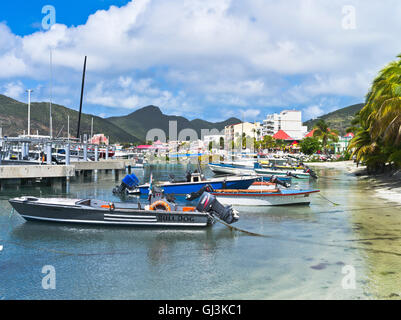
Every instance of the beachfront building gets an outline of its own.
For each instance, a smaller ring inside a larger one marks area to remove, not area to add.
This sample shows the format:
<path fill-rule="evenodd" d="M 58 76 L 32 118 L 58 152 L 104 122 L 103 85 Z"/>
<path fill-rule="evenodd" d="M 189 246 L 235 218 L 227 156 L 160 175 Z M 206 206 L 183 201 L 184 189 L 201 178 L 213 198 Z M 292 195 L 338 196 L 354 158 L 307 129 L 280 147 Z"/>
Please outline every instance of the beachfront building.
<path fill-rule="evenodd" d="M 109 145 L 109 139 L 103 134 L 95 134 L 90 141 L 91 144 L 100 145 Z"/>
<path fill-rule="evenodd" d="M 236 144 L 244 133 L 246 137 L 260 139 L 262 132 L 262 127 L 260 122 L 251 123 L 250 122 L 246 122 L 227 126 L 225 128 L 225 149 L 229 149 L 232 143 Z"/>
<path fill-rule="evenodd" d="M 334 143 L 333 142 L 334 149 L 336 154 L 341 154 L 347 151 L 350 141 L 354 138 L 354 134 L 353 133 L 349 133 L 343 137 L 340 137 L 338 142 Z"/>
<path fill-rule="evenodd" d="M 278 131 L 283 131 L 294 140 L 299 140 L 303 139 L 307 132 L 307 127 L 303 126 L 302 119 L 302 112 L 294 110 L 287 110 L 282 112 L 279 114 L 275 113 L 267 116 L 266 120 L 263 121 L 262 136 L 268 136 L 266 135 L 274 136 Z"/>

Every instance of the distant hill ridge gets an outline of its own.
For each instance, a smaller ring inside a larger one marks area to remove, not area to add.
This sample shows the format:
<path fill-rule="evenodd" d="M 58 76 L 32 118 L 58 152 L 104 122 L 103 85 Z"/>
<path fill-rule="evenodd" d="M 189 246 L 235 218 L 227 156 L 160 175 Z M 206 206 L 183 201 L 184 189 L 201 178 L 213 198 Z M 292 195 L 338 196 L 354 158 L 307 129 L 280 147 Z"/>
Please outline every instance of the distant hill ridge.
<path fill-rule="evenodd" d="M 239 119 L 231 118 L 225 121 L 214 123 L 198 119 L 191 121 L 183 117 L 164 115 L 158 106 L 149 106 L 138 110 L 128 115 L 119 117 L 113 117 L 105 119 L 89 114 L 82 114 L 81 123 L 81 135 L 85 134 L 90 135 L 92 117 L 94 120 L 94 133 L 103 133 L 107 136 L 109 136 L 112 143 L 144 143 L 148 131 L 152 129 L 157 128 L 164 130 L 168 138 L 169 121 L 177 121 L 178 134 L 183 129 L 192 129 L 196 131 L 200 138 L 201 129 L 216 129 L 220 131 L 226 126 L 232 124 L 241 122 Z M 0 94 L 0 126 L 3 131 L 3 135 L 10 136 L 16 136 L 23 133 L 27 128 L 27 104 L 18 101 Z M 72 136 L 76 135 L 79 112 L 57 104 L 53 104 L 53 136 L 67 137 L 67 119 L 70 115 L 70 133 Z M 49 135 L 49 102 L 41 102 L 39 103 L 31 103 L 31 133 L 34 134 L 38 131 L 40 135 Z"/>
<path fill-rule="evenodd" d="M 200 139 L 202 129 L 207 130 L 215 129 L 222 132 L 226 126 L 242 122 L 236 118 L 231 118 L 225 121 L 214 123 L 199 119 L 196 119 L 191 121 L 183 117 L 167 115 L 163 114 L 159 108 L 155 106 L 149 106 L 138 110 L 126 116 L 106 118 L 108 121 L 123 129 L 130 134 L 144 140 L 146 139 L 146 135 L 148 131 L 157 128 L 165 132 L 167 138 L 169 138 L 169 121 L 177 121 L 177 135 L 184 129 L 193 129 L 197 134 Z"/>
<path fill-rule="evenodd" d="M 362 102 L 361 104 L 357 104 L 344 108 L 335 111 L 319 117 L 316 119 L 312 119 L 304 123 L 305 126 L 307 126 L 309 131 L 311 131 L 320 119 L 324 120 L 329 125 L 330 129 L 334 130 L 338 130 L 341 135 L 345 134 L 347 128 L 351 127 L 351 122 L 356 114 L 365 106 Z"/>

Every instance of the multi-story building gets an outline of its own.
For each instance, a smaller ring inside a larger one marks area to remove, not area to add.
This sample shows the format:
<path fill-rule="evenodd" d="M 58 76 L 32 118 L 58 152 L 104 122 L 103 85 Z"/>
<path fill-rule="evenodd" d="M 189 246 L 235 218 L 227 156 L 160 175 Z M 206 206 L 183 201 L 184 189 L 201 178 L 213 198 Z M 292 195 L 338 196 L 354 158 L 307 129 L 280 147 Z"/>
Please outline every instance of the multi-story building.
<path fill-rule="evenodd" d="M 307 127 L 302 125 L 302 112 L 293 110 L 287 110 L 282 112 L 279 114 L 272 114 L 267 116 L 266 120 L 263 121 L 263 125 L 262 134 L 264 136 L 268 135 L 272 136 L 281 130 L 288 134 L 292 139 L 297 140 L 303 139 L 307 132 Z"/>
<path fill-rule="evenodd" d="M 262 128 L 260 123 L 258 122 L 253 123 L 245 122 L 225 127 L 225 143 L 226 149 L 230 147 L 233 141 L 234 141 L 235 144 L 241 137 L 244 133 L 246 137 L 255 138 L 257 139 L 261 137 L 262 132 Z"/>

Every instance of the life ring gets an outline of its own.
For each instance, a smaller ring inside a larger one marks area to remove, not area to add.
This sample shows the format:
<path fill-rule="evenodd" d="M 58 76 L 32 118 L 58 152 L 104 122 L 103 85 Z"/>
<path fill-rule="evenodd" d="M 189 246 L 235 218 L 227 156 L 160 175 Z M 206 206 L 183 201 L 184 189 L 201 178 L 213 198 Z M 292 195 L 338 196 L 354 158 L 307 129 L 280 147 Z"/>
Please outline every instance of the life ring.
<path fill-rule="evenodd" d="M 171 208 L 169 204 L 164 201 L 158 201 L 154 202 L 150 207 L 150 210 L 153 211 L 157 210 L 158 207 L 163 207 L 165 211 L 170 212 L 171 212 Z"/>

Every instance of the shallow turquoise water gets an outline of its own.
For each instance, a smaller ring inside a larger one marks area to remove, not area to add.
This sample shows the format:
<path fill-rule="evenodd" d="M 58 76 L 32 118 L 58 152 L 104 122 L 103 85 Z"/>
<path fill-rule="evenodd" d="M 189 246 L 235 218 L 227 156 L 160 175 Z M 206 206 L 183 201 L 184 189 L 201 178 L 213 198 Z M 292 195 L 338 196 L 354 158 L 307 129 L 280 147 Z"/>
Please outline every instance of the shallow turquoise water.
<path fill-rule="evenodd" d="M 366 282 L 366 265 L 363 250 L 350 248 L 349 240 L 356 237 L 348 208 L 368 207 L 378 205 L 374 199 L 369 200 L 356 177 L 331 170 L 319 170 L 322 177 L 318 182 L 298 181 L 296 187 L 321 189 L 324 196 L 342 205 L 337 207 L 317 195 L 313 197 L 311 206 L 300 206 L 259 209 L 243 208 L 240 213 L 240 221 L 235 225 L 243 229 L 271 236 L 270 238 L 255 237 L 228 230 L 225 226 L 217 224 L 210 228 L 198 230 L 168 230 L 144 228 L 125 228 L 91 227 L 42 223 L 28 223 L 11 210 L 7 200 L 12 197 L 24 195 L 93 198 L 122 201 L 111 194 L 112 188 L 118 183 L 112 173 L 102 173 L 92 177 L 78 177 L 71 182 L 66 191 L 58 184 L 51 187 L 36 187 L 32 186 L 8 188 L 1 190 L 0 207 L 0 245 L 4 246 L 0 254 L 0 299 L 365 299 L 371 297 Z M 46 290 L 42 288 L 42 268 L 47 265 L 54 266 L 56 273 L 56 290 Z M 186 166 L 161 166 L 152 168 L 155 179 L 166 178 L 169 174 L 184 175 Z M 346 291 L 341 284 L 345 275 L 342 271 L 345 265 L 352 265 L 356 271 L 356 289 Z M 141 179 L 148 180 L 150 169 L 135 171 Z M 124 178 L 122 172 L 118 179 Z M 138 201 L 134 198 L 127 201 Z"/>

